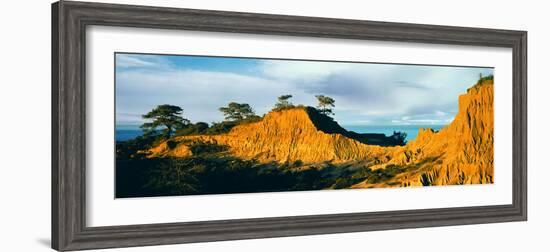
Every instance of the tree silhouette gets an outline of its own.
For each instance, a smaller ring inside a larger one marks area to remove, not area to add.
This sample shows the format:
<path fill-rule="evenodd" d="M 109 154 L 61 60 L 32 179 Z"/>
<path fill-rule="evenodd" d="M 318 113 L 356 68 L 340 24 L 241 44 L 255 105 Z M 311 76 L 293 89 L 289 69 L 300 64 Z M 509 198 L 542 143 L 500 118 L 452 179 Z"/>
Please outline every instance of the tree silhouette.
<path fill-rule="evenodd" d="M 276 109 L 274 110 L 279 110 L 291 107 L 293 107 L 293 105 L 292 103 L 288 101 L 291 97 L 292 99 L 292 95 L 283 95 L 278 97 L 278 100 L 274 107 Z"/>
<path fill-rule="evenodd" d="M 402 146 L 406 144 L 408 142 L 406 141 L 407 133 L 405 132 L 393 131 L 393 133 L 391 136 L 391 137 L 393 140 L 394 144 Z"/>
<path fill-rule="evenodd" d="M 182 117 L 183 109 L 177 106 L 165 104 L 163 105 L 159 105 L 155 108 L 146 114 L 141 116 L 142 118 L 151 120 L 153 121 L 142 124 L 140 128 L 147 134 L 154 133 L 157 129 L 157 127 L 165 127 L 164 133 L 167 138 L 171 137 L 172 133 L 177 130 L 182 128 L 189 124 L 189 120 Z"/>
<path fill-rule="evenodd" d="M 332 98 L 327 96 L 321 95 L 318 95 L 314 96 L 318 99 L 318 103 L 317 110 L 321 113 L 328 116 L 329 115 L 334 115 L 332 108 L 335 107 L 334 102 L 335 104 L 335 100 Z"/>
<path fill-rule="evenodd" d="M 220 107 L 219 109 L 224 115 L 226 120 L 235 121 L 239 121 L 256 116 L 252 108 L 249 104 L 243 103 L 242 104 L 234 102 L 230 102 L 227 107 Z"/>

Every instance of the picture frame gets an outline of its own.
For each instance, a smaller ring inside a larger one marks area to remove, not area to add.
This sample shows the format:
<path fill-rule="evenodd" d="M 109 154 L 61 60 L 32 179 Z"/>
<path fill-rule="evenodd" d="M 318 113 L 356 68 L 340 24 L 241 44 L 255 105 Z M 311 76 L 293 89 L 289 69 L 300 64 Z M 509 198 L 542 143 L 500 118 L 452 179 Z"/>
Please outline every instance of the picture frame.
<path fill-rule="evenodd" d="M 519 221 L 527 221 L 527 31 L 519 31 L 382 22 L 291 16 L 126 5 L 61 1 L 52 4 L 52 214 L 52 248 L 60 251 L 169 244 L 306 235 L 457 225 Z M 256 34 L 402 42 L 511 48 L 513 57 L 513 111 L 512 204 L 483 206 L 318 215 L 240 219 L 154 224 L 95 227 L 86 226 L 86 62 L 86 27 L 90 25 Z"/>

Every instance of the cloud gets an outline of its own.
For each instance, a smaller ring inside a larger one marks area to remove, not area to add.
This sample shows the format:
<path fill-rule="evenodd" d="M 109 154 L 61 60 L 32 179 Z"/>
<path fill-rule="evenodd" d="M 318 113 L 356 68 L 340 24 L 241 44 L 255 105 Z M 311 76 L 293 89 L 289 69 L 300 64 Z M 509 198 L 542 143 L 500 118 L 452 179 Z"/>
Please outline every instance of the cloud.
<path fill-rule="evenodd" d="M 389 64 L 370 64 L 315 62 L 309 68 L 306 62 L 286 64 L 283 60 L 276 63 L 263 64 L 263 71 L 269 76 L 276 76 L 286 73 L 285 77 L 279 77 L 290 79 L 296 89 L 300 89 L 310 94 L 323 94 L 336 98 L 336 117 L 339 121 L 348 122 L 370 121 L 377 124 L 384 124 L 402 122 L 399 118 L 405 116 L 414 117 L 427 116 L 432 118 L 411 119 L 406 123 L 427 123 L 446 122 L 456 111 L 458 100 L 458 96 L 475 83 L 480 73 L 487 75 L 492 73 L 491 69 L 460 67 L 451 67 Z M 306 74 L 300 75 L 301 70 Z"/>
<path fill-rule="evenodd" d="M 120 70 L 128 68 L 157 69 L 162 68 L 166 68 L 170 67 L 170 62 L 166 60 L 163 56 L 157 55 L 148 55 L 128 54 L 116 53 L 116 67 Z"/>
<path fill-rule="evenodd" d="M 141 114 L 126 113 L 120 112 L 117 111 L 116 116 L 116 120 L 120 122 L 124 122 L 126 124 L 130 124 L 134 125 L 137 124 L 141 124 L 143 121 Z"/>
<path fill-rule="evenodd" d="M 398 81 L 395 83 L 400 84 L 396 86 L 398 87 L 405 88 L 410 88 L 425 89 L 429 89 L 429 87 L 428 87 L 424 84 L 419 83 L 410 81 Z"/>
<path fill-rule="evenodd" d="M 409 115 L 394 119 L 390 120 L 395 124 L 416 125 L 444 125 L 450 123 L 454 117 L 454 113 L 449 113 L 437 110 L 434 110 L 433 112 L 422 114 L 416 114 L 410 113 Z"/>
<path fill-rule="evenodd" d="M 117 72 L 116 79 L 116 91 L 117 123 L 132 123 L 136 119 L 122 114 L 142 115 L 158 104 L 172 104 L 184 108 L 184 116 L 195 122 L 200 121 L 210 122 L 223 120 L 223 116 L 217 109 L 232 101 L 250 104 L 259 115 L 268 111 L 276 101 L 276 97 L 282 94 L 291 93 L 300 99 L 299 90 L 294 90 L 290 84 L 269 79 L 241 74 L 207 71 L 166 69 L 155 71 L 144 71 L 138 70 Z"/>
<path fill-rule="evenodd" d="M 121 123 L 139 120 L 135 115 L 142 115 L 156 105 L 168 103 L 183 107 L 185 116 L 193 121 L 201 121 L 210 122 L 224 119 L 218 109 L 231 101 L 249 103 L 259 115 L 268 112 L 276 101 L 276 97 L 285 94 L 293 94 L 292 102 L 296 104 L 316 105 L 315 94 L 321 94 L 331 96 L 336 100 L 335 119 L 343 125 L 362 124 L 445 124 L 452 120 L 457 110 L 458 96 L 475 83 L 480 73 L 487 75 L 492 73 L 492 69 L 476 68 L 428 66 L 385 64 L 369 64 L 249 59 L 250 64 L 234 63 L 231 72 L 225 71 L 228 64 L 232 64 L 231 59 L 225 58 L 218 61 L 214 57 L 207 62 L 201 61 L 201 69 L 192 69 L 187 65 L 182 65 L 170 60 L 175 56 L 125 55 L 117 55 L 116 93 L 117 97 L 117 122 Z"/>
<path fill-rule="evenodd" d="M 311 61 L 298 61 L 276 60 L 262 60 L 259 64 L 260 71 L 268 77 L 279 80 L 286 81 L 300 82 L 303 81 L 320 81 L 334 73 L 343 71 L 351 66 L 344 63 L 337 64 L 329 62 Z"/>

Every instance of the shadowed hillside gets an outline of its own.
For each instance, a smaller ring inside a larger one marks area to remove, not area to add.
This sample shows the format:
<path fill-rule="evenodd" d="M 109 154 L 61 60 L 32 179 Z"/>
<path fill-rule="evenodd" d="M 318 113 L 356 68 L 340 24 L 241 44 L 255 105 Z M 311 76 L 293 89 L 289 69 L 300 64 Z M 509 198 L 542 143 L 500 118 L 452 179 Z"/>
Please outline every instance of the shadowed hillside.
<path fill-rule="evenodd" d="M 358 141 L 362 143 L 371 145 L 388 146 L 404 145 L 404 139 L 397 138 L 397 135 L 387 136 L 383 134 L 375 133 L 357 133 L 353 131 L 348 131 L 340 126 L 339 124 L 330 117 L 324 114 L 318 112 L 318 110 L 312 107 L 304 107 L 311 121 L 317 129 L 325 133 L 330 134 L 340 134 L 347 137 Z"/>

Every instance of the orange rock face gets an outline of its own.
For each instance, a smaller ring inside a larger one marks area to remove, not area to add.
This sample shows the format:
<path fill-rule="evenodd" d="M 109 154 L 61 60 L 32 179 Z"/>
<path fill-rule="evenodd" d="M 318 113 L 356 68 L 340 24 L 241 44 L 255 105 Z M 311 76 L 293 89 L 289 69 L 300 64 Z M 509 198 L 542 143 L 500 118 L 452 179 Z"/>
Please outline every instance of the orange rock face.
<path fill-rule="evenodd" d="M 385 165 L 393 164 L 401 166 L 410 167 L 410 171 L 398 175 L 390 181 L 397 186 L 445 185 L 454 184 L 485 184 L 494 182 L 494 168 L 493 164 L 494 150 L 493 80 L 488 80 L 469 89 L 467 93 L 459 96 L 459 110 L 453 121 L 447 126 L 437 133 L 430 129 L 424 129 L 420 131 L 416 139 L 407 144 L 403 149 L 394 154 L 393 158 Z M 385 185 L 373 185 L 363 182 L 354 187 L 377 187 Z"/>
<path fill-rule="evenodd" d="M 493 80 L 488 80 L 469 89 L 467 93 L 459 96 L 459 110 L 453 122 L 438 132 L 428 129 L 422 129 L 415 140 L 404 146 L 384 147 L 366 144 L 339 133 L 327 133 L 317 128 L 306 108 L 295 108 L 269 113 L 259 122 L 235 126 L 228 134 L 214 135 L 182 136 L 173 138 L 149 150 L 149 157 L 183 157 L 194 155 L 187 144 L 194 142 L 211 143 L 230 147 L 227 154 L 246 159 L 254 159 L 260 162 L 300 162 L 304 164 L 312 164 L 324 162 L 330 162 L 334 164 L 360 164 L 373 169 L 384 169 L 389 165 L 404 167 L 404 171 L 382 184 L 370 184 L 366 181 L 353 185 L 354 188 L 374 187 L 493 183 Z"/>

